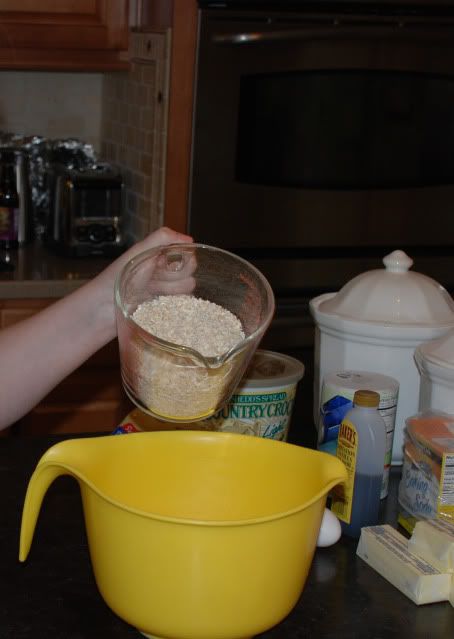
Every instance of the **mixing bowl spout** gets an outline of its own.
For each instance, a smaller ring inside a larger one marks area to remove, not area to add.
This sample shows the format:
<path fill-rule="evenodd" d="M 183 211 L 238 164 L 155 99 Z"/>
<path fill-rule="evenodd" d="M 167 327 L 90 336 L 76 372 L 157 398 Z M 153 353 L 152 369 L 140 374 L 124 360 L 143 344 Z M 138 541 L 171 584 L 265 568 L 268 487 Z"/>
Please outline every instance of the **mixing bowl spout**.
<path fill-rule="evenodd" d="M 330 454 L 324 453 L 317 452 L 320 457 L 318 458 L 320 477 L 319 475 L 320 486 L 319 490 L 313 495 L 306 505 L 306 507 L 320 500 L 326 496 L 332 488 L 338 484 L 345 482 L 347 479 L 347 471 L 345 466 L 341 460 Z"/>

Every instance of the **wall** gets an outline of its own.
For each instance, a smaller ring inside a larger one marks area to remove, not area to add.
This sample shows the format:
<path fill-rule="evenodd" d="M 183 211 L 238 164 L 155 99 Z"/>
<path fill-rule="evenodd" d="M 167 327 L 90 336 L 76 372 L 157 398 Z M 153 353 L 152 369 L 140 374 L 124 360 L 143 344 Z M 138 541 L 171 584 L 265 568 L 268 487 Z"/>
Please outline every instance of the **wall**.
<path fill-rule="evenodd" d="M 130 239 L 140 239 L 163 223 L 165 169 L 166 130 L 167 125 L 170 41 L 170 31 L 148 33 L 132 32 L 130 39 L 131 70 L 127 73 L 108 73 L 104 79 L 102 135 L 102 155 L 108 161 L 117 164 L 124 174 L 127 193 L 126 203 L 127 217 L 127 234 Z"/>
<path fill-rule="evenodd" d="M 0 98 L 0 130 L 22 134 L 56 138 L 74 137 L 93 145 L 100 159 L 118 165 L 124 177 L 126 188 L 126 238 L 130 242 L 140 239 L 163 223 L 166 133 L 168 102 L 170 31 L 163 30 L 151 33 L 131 32 L 130 37 L 131 70 L 127 72 L 97 73 L 25 72 L 20 71 L 0 72 L 1 89 Z"/>
<path fill-rule="evenodd" d="M 11 71 L 1 71 L 0 76 L 1 87 L 0 100 L 0 130 L 28 135 L 36 135 L 54 138 L 76 137 L 93 145 L 97 151 L 101 148 L 102 93 L 103 75 L 98 73 L 70 73 Z"/>

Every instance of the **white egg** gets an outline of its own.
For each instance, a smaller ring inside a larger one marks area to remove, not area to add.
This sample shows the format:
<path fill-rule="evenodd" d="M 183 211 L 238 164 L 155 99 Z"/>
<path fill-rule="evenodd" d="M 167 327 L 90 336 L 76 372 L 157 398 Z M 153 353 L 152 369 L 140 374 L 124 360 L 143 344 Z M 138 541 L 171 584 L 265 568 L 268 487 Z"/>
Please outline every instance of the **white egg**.
<path fill-rule="evenodd" d="M 317 547 L 327 547 L 336 543 L 339 539 L 341 535 L 341 527 L 338 519 L 331 510 L 325 508 L 323 516 L 317 541 Z"/>

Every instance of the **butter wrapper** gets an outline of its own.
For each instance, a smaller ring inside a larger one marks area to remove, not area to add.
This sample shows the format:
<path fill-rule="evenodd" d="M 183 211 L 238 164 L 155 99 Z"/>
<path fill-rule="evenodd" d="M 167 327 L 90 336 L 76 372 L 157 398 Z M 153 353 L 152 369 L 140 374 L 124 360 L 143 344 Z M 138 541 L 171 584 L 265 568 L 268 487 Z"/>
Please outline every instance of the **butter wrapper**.
<path fill-rule="evenodd" d="M 357 549 L 357 555 L 382 576 L 418 605 L 450 600 L 451 595 L 451 587 L 452 575 L 448 573 L 443 573 L 430 563 L 414 554 L 408 548 L 408 540 L 389 525 L 363 527 Z"/>
<path fill-rule="evenodd" d="M 442 572 L 454 573 L 454 524 L 441 520 L 436 519 L 432 520 L 417 521 L 413 533 L 408 543 L 408 547 L 410 551 L 429 562 Z"/>

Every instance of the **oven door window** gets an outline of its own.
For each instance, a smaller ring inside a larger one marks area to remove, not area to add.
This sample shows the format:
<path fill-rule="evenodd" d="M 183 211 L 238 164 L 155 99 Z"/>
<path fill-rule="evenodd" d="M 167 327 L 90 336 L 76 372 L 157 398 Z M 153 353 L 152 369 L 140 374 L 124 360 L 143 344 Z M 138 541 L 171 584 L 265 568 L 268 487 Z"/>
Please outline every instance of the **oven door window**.
<path fill-rule="evenodd" d="M 206 12 L 201 17 L 196 81 L 188 231 L 201 242 L 233 250 L 257 248 L 277 256 L 288 249 L 329 253 L 333 247 L 338 253 L 374 249 L 383 256 L 390 247 L 411 251 L 412 247 L 444 247 L 452 251 L 454 232 L 452 209 L 454 191 L 454 40 L 445 33 L 444 40 L 424 36 L 416 28 L 402 37 L 393 27 L 379 26 L 338 29 L 304 23 L 278 15 L 271 20 L 255 17 L 239 22 Z"/>
<path fill-rule="evenodd" d="M 240 182 L 275 186 L 336 189 L 404 188 L 454 183 L 454 82 L 452 78 L 419 73 L 353 70 L 321 71 L 246 75 L 241 78 L 236 161 L 236 179 Z"/>

